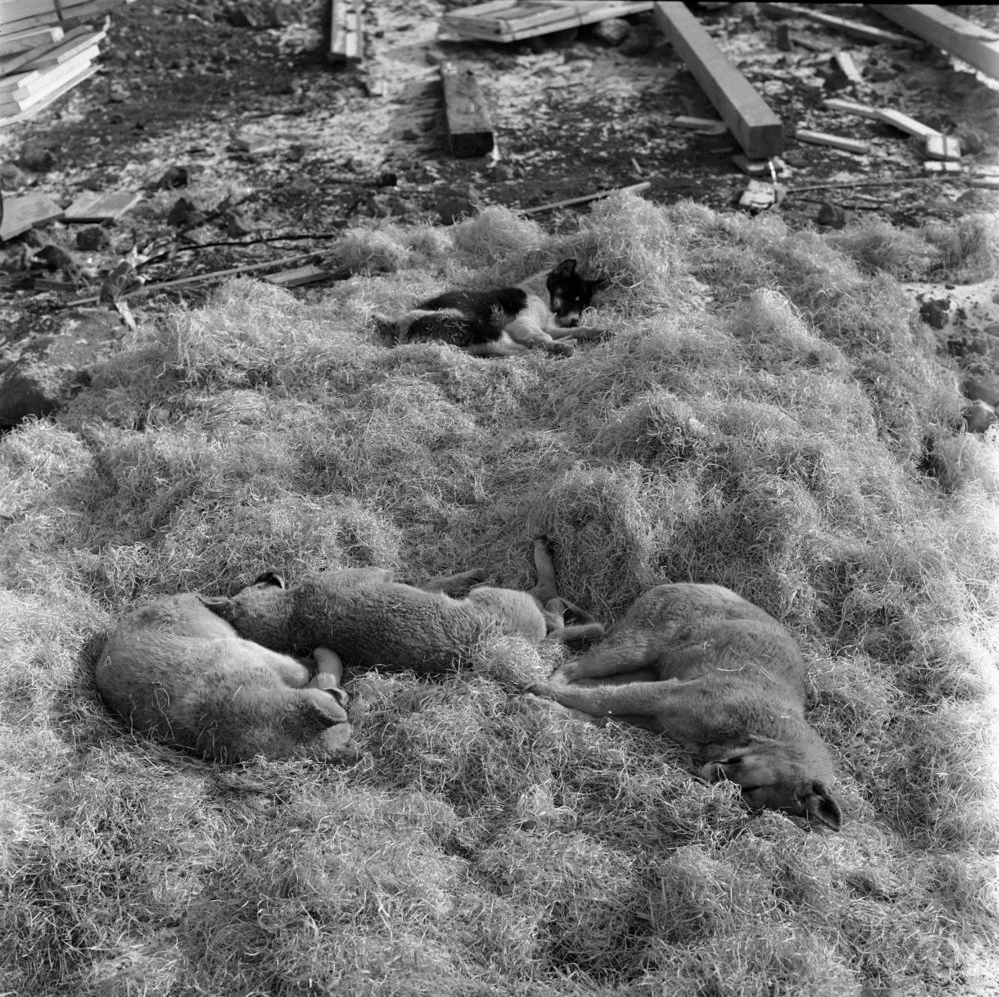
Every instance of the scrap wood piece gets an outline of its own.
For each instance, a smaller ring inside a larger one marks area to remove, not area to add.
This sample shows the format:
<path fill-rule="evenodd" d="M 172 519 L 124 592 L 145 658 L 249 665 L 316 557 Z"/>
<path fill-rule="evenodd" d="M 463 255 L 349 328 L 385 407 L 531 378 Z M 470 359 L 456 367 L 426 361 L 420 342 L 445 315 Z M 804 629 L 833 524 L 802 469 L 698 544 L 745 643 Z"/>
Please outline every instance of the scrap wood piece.
<path fill-rule="evenodd" d="M 647 181 L 637 183 L 620 188 L 608 189 L 574 198 L 553 202 L 530 208 L 520 210 L 520 214 L 529 215 L 564 207 L 585 203 L 590 201 L 607 197 L 613 194 L 627 192 L 640 193 L 650 188 L 651 183 Z"/>
<path fill-rule="evenodd" d="M 961 59 L 992 78 L 999 79 L 999 34 L 974 24 L 936 5 L 918 4 L 870 4 L 872 8 L 884 17 L 900 25 L 927 42 Z"/>
<path fill-rule="evenodd" d="M 838 98 L 828 98 L 823 101 L 825 107 L 833 110 L 837 110 L 852 114 L 872 120 L 882 121 L 881 113 L 878 109 L 852 101 Z"/>
<path fill-rule="evenodd" d="M 332 276 L 333 271 L 313 264 L 303 266 L 282 271 L 265 276 L 263 280 L 272 284 L 283 287 L 293 287 L 320 281 Z"/>
<path fill-rule="evenodd" d="M 464 158 L 484 155 L 494 150 L 495 142 L 489 111 L 478 82 L 470 68 L 465 65 L 444 61 L 440 66 L 440 74 L 443 85 L 447 128 L 450 151 L 455 157 Z"/>
<path fill-rule="evenodd" d="M 783 152 L 783 127 L 781 121 L 743 75 L 727 58 L 707 32 L 681 1 L 655 2 L 654 11 L 657 23 L 708 97 L 749 159 L 768 159 Z"/>
<path fill-rule="evenodd" d="M 0 78 L 9 76 L 24 68 L 49 52 L 52 47 L 52 43 L 48 41 L 33 47 L 7 58 L 0 58 Z M 59 29 L 61 35 L 63 29 Z"/>
<path fill-rule="evenodd" d="M 839 70 L 849 83 L 856 85 L 864 83 L 862 75 L 850 53 L 843 50 L 836 50 L 833 55 L 836 64 Z"/>
<path fill-rule="evenodd" d="M 118 218 L 137 204 L 143 198 L 141 193 L 128 191 L 108 193 L 85 191 L 79 195 L 65 211 L 63 221 L 67 223 L 99 223 Z"/>
<path fill-rule="evenodd" d="M 330 9 L 330 42 L 327 57 L 329 62 L 340 65 L 352 65 L 361 61 L 363 56 L 363 41 L 361 11 L 358 3 L 353 0 L 331 0 Z"/>
<path fill-rule="evenodd" d="M 794 135 L 797 140 L 825 146 L 853 153 L 862 154 L 869 152 L 870 145 L 866 142 L 807 129 L 797 129 Z"/>
<path fill-rule="evenodd" d="M 784 18 L 789 17 L 801 17 L 808 20 L 872 43 L 885 43 L 900 47 L 920 49 L 926 44 L 920 39 L 866 25 L 862 23 L 827 14 L 797 5 L 781 3 L 758 3 L 758 8 L 764 13 L 774 17 Z M 870 5 L 877 9 L 882 5 Z"/>
<path fill-rule="evenodd" d="M 32 193 L 24 195 L 3 198 L 2 222 L 0 220 L 0 241 L 6 241 L 26 232 L 36 224 L 41 224 L 61 217 L 64 211 L 49 195 L 41 193 Z"/>
<path fill-rule="evenodd" d="M 685 115 L 678 115 L 670 122 L 674 126 L 696 131 L 699 133 L 713 136 L 726 134 L 729 130 L 723 121 L 716 119 L 711 119 Z"/>
<path fill-rule="evenodd" d="M 907 115 L 892 109 L 879 109 L 878 114 L 880 120 L 912 136 L 925 139 L 930 136 L 940 134 L 936 130 L 919 122 Z"/>
<path fill-rule="evenodd" d="M 928 174 L 958 174 L 962 172 L 961 164 L 957 161 L 949 159 L 944 161 L 934 160 L 928 160 L 924 161 L 923 166 L 924 172 Z"/>
<path fill-rule="evenodd" d="M 955 136 L 946 136 L 936 133 L 926 136 L 924 150 L 927 157 L 932 160 L 956 161 L 961 159 L 961 147 L 960 140 Z"/>
<path fill-rule="evenodd" d="M 459 38 L 500 42 L 510 42 L 577 27 L 603 20 L 649 10 L 654 6 L 651 0 L 636 2 L 586 2 L 579 0 L 494 0 L 485 3 L 449 12 L 442 17 L 441 26 L 449 33 Z"/>
<path fill-rule="evenodd" d="M 125 291 L 120 295 L 119 299 L 153 292 L 172 287 L 223 278 L 259 270 L 285 266 L 312 258 L 317 254 L 312 252 L 259 263 L 251 264 L 195 275 L 154 284 L 145 284 Z M 91 295 L 65 303 L 67 307 L 98 303 L 100 295 Z"/>
<path fill-rule="evenodd" d="M 780 157 L 774 157 L 769 160 L 749 160 L 744 154 L 737 154 L 731 157 L 733 164 L 741 171 L 747 175 L 753 177 L 767 176 L 785 179 L 791 177 L 791 171 L 784 160 Z"/>

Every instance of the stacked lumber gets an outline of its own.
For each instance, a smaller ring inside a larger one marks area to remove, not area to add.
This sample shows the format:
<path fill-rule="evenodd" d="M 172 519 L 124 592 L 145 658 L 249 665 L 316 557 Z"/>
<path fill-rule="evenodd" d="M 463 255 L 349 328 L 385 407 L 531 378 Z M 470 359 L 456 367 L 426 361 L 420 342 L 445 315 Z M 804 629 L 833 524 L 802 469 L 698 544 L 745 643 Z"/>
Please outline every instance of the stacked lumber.
<path fill-rule="evenodd" d="M 78 21 L 132 0 L 0 0 L 0 125 L 13 123 L 34 114 L 98 71 L 95 61 L 106 33 L 106 29 L 96 29 Z"/>
<path fill-rule="evenodd" d="M 651 2 L 583 2 L 579 0 L 493 0 L 488 2 L 450 12 L 442 17 L 441 24 L 447 33 L 455 38 L 501 42 L 510 42 L 649 10 L 654 6 Z"/>

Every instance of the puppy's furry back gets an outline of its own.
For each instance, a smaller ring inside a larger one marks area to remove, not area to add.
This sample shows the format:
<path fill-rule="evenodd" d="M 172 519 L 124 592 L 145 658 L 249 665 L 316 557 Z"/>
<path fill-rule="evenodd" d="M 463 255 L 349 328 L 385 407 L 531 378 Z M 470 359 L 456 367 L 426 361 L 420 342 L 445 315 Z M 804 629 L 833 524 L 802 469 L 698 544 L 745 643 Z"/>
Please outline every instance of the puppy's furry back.
<path fill-rule="evenodd" d="M 424 673 L 441 673 L 471 662 L 485 635 L 492 629 L 518 634 L 537 644 L 546 636 L 544 613 L 528 593 L 482 586 L 460 599 L 392 581 L 389 572 L 379 569 L 353 569 L 309 574 L 287 589 L 272 585 L 252 585 L 229 599 L 211 600 L 212 608 L 246 637 L 276 650 L 287 651 L 320 645 L 331 648 L 350 666 L 410 669 Z"/>

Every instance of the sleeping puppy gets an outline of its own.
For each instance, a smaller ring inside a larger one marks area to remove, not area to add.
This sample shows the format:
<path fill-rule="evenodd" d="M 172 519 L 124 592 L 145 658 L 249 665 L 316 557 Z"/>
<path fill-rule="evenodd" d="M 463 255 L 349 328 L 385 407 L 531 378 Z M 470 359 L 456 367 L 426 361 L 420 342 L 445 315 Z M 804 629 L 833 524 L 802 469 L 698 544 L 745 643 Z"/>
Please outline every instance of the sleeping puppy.
<path fill-rule="evenodd" d="M 425 341 L 449 342 L 476 356 L 510 356 L 524 353 L 533 348 L 540 348 L 552 353 L 571 357 L 573 350 L 572 340 L 594 339 L 602 336 L 604 330 L 580 325 L 582 314 L 602 280 L 586 280 L 576 271 L 576 259 L 566 259 L 545 276 L 548 303 L 528 288 L 538 278 L 531 278 L 520 285 L 479 291 L 462 289 L 450 290 L 420 303 L 396 322 L 381 322 L 382 329 L 398 344 Z"/>

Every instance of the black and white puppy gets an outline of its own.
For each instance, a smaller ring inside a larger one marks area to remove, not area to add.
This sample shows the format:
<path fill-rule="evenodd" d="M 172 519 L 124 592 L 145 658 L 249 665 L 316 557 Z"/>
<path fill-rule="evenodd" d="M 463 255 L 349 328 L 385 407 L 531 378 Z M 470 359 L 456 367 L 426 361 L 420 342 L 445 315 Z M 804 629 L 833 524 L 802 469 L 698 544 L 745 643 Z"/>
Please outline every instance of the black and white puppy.
<path fill-rule="evenodd" d="M 544 277 L 548 303 L 530 289 L 542 274 L 515 286 L 483 290 L 450 290 L 420 303 L 394 323 L 383 323 L 383 329 L 398 344 L 432 340 L 451 343 L 479 356 L 511 356 L 537 347 L 561 355 L 573 355 L 572 340 L 595 339 L 604 334 L 602 329 L 580 325 L 582 316 L 601 280 L 586 280 L 577 272 L 575 259 L 566 259 Z"/>

